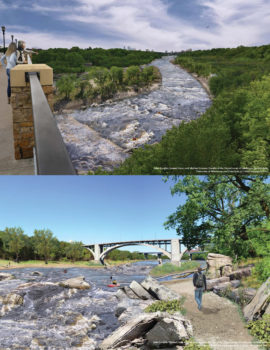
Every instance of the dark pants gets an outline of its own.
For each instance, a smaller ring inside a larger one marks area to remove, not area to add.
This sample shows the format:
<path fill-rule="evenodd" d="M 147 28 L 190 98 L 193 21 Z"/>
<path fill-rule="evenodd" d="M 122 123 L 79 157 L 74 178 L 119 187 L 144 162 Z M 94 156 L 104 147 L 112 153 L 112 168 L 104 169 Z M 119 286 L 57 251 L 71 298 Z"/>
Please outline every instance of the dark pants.
<path fill-rule="evenodd" d="M 196 288 L 195 291 L 195 299 L 198 305 L 199 310 L 201 309 L 202 303 L 202 299 L 204 288 Z"/>
<path fill-rule="evenodd" d="M 12 97 L 11 96 L 11 92 L 10 79 L 10 69 L 6 69 L 7 74 L 8 78 L 8 82 L 7 93 L 8 98 Z"/>

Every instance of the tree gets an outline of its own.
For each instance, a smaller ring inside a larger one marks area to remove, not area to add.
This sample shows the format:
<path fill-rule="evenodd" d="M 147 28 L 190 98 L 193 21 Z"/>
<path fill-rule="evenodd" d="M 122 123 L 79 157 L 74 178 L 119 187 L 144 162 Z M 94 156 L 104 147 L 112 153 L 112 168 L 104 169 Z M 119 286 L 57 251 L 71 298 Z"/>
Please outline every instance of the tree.
<path fill-rule="evenodd" d="M 65 95 L 65 99 L 70 99 L 70 96 L 73 91 L 74 91 L 75 85 L 75 76 L 73 75 L 63 75 L 57 82 L 56 84 L 57 88 L 60 93 Z"/>
<path fill-rule="evenodd" d="M 17 262 L 19 261 L 19 256 L 21 251 L 24 246 L 25 242 L 24 241 L 24 232 L 19 226 L 18 228 L 14 227 L 15 228 L 6 228 L 5 231 L 9 236 L 9 251 L 11 254 L 15 254 L 16 263 Z"/>
<path fill-rule="evenodd" d="M 67 257 L 72 258 L 70 259 L 74 262 L 77 260 L 81 259 L 83 255 L 83 250 L 84 250 L 82 242 L 70 242 L 66 249 L 66 253 Z"/>
<path fill-rule="evenodd" d="M 216 252 L 229 255 L 235 258 L 248 256 L 257 254 L 247 231 L 249 227 L 260 227 L 264 219 L 269 218 L 270 212 L 270 185 L 264 182 L 267 176 L 246 176 L 209 176 L 205 177 L 189 176 L 182 178 L 175 177 L 176 183 L 172 189 L 172 195 L 184 193 L 187 197 L 186 202 L 178 207 L 175 213 L 171 214 L 165 224 L 165 228 L 175 228 L 183 243 L 189 249 L 209 242 L 213 243 Z"/>
<path fill-rule="evenodd" d="M 39 256 L 43 257 L 46 264 L 48 264 L 48 261 L 51 255 L 53 254 L 54 250 L 54 239 L 53 234 L 50 230 L 46 229 L 47 230 L 35 230 L 34 233 L 34 243 L 35 251 Z"/>

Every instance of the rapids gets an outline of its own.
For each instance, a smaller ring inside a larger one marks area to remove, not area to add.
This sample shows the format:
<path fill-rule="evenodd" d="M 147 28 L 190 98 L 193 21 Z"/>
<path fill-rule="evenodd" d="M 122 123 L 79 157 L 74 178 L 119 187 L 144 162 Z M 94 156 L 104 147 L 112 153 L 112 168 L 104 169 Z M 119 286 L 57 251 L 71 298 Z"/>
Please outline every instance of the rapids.
<path fill-rule="evenodd" d="M 78 172 L 95 171 L 100 167 L 105 170 L 110 171 L 121 164 L 135 148 L 141 147 L 145 144 L 159 143 L 166 131 L 174 126 L 178 126 L 182 122 L 188 122 L 201 116 L 211 106 L 211 101 L 208 95 L 199 82 L 185 71 L 177 66 L 173 65 L 170 61 L 174 57 L 165 57 L 154 61 L 153 65 L 159 68 L 162 76 L 162 84 L 160 88 L 149 93 L 111 103 L 91 107 L 84 111 L 75 111 L 69 114 L 62 114 L 56 115 L 56 120 L 74 166 Z"/>

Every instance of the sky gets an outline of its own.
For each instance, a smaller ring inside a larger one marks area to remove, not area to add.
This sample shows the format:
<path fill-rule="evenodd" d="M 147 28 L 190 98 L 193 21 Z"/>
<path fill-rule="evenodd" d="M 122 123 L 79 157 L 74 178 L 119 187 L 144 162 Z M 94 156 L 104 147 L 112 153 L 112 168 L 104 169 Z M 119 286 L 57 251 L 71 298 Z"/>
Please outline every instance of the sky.
<path fill-rule="evenodd" d="M 147 49 L 159 51 L 179 51 L 187 49 L 205 49 L 218 47 L 257 46 L 269 43 L 270 31 L 270 0 L 142 0 L 11 0 L 0 0 L 0 25 L 6 25 L 7 44 L 12 33 L 18 40 L 22 39 L 26 41 L 28 47 L 33 47 L 46 49 L 52 47 L 67 47 L 78 46 L 82 48 L 93 47 L 113 48 L 118 47 L 129 47 L 143 50 Z"/>
<path fill-rule="evenodd" d="M 163 224 L 168 216 L 174 212 L 178 205 L 185 202 L 185 197 L 176 196 L 172 197 L 170 189 L 174 182 L 165 183 L 162 177 L 158 176 L 60 176 L 35 177 L 19 176 L 1 176 L 0 187 L 1 198 L 0 203 L 0 231 L 8 227 L 22 227 L 25 234 L 32 236 L 34 229 L 50 229 L 59 240 L 70 241 L 81 241 L 86 244 L 97 243 L 103 243 L 132 240 L 162 239 L 179 238 L 173 230 L 165 230 Z M 137 248 L 130 250 L 144 251 L 146 250 Z"/>

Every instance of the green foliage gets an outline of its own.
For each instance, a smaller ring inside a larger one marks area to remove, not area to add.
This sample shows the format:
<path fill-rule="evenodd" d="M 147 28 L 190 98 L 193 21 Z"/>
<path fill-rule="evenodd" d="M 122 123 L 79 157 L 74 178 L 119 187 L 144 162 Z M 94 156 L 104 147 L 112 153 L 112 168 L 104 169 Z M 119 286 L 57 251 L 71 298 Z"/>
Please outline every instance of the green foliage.
<path fill-rule="evenodd" d="M 202 76 L 209 77 L 210 90 L 215 97 L 212 105 L 201 118 L 187 123 L 183 122 L 179 126 L 167 131 L 160 143 L 137 150 L 113 173 L 117 175 L 132 174 L 136 175 L 177 174 L 183 174 L 194 173 L 193 167 L 211 168 L 215 167 L 220 168 L 254 168 L 261 167 L 270 169 L 269 127 L 270 123 L 270 77 L 270 45 L 266 46 L 236 49 L 217 49 L 202 51 L 196 51 L 183 53 L 176 59 L 176 63 L 180 64 L 185 68 Z"/>
<path fill-rule="evenodd" d="M 147 307 L 144 311 L 148 313 L 152 313 L 160 311 L 161 312 L 167 312 L 171 314 L 177 313 L 179 312 L 184 315 L 185 313 L 185 309 L 183 308 L 183 304 L 185 300 L 183 297 L 181 299 L 177 299 L 168 301 L 158 301 L 153 303 Z"/>
<path fill-rule="evenodd" d="M 140 80 L 141 75 L 141 71 L 139 67 L 137 66 L 132 66 L 128 68 L 127 69 L 125 74 L 125 78 L 128 86 L 129 85 L 135 86 L 140 84 L 141 78 Z"/>
<path fill-rule="evenodd" d="M 264 314 L 261 320 L 252 321 L 248 323 L 247 328 L 250 329 L 250 333 L 254 336 L 259 340 L 260 340 L 266 349 L 270 349 L 270 315 L 268 314 Z"/>
<path fill-rule="evenodd" d="M 192 339 L 188 341 L 184 348 L 184 350 L 211 350 L 210 346 L 207 344 L 201 345 L 197 343 L 196 343 L 194 339 Z"/>
<path fill-rule="evenodd" d="M 34 233 L 34 242 L 35 252 L 44 258 L 45 263 L 47 264 L 50 257 L 53 256 L 54 248 L 54 239 L 53 234 L 50 230 L 46 229 L 48 230 L 35 230 Z"/>
<path fill-rule="evenodd" d="M 143 253 L 136 252 L 132 252 L 121 250 L 115 249 L 108 254 L 106 258 L 113 261 L 128 260 L 144 260 L 145 258 Z"/>
<path fill-rule="evenodd" d="M 270 256 L 263 258 L 261 262 L 260 262 L 256 265 L 255 270 L 258 275 L 258 278 L 261 283 L 265 282 L 269 277 L 270 273 Z"/>
<path fill-rule="evenodd" d="M 8 242 L 9 251 L 11 254 L 15 254 L 16 258 L 16 262 L 18 262 L 20 253 L 25 244 L 25 238 L 23 233 L 24 231 L 19 227 L 17 228 L 6 228 L 5 232 L 6 232 L 7 235 L 9 235 L 9 244 Z"/>
<path fill-rule="evenodd" d="M 175 177 L 175 184 L 171 191 L 173 195 L 180 195 L 184 194 L 188 197 L 185 203 L 177 208 L 176 212 L 169 216 L 165 224 L 166 229 L 175 229 L 180 236 L 183 244 L 189 249 L 199 245 L 203 248 L 206 243 L 212 242 L 213 252 L 229 255 L 239 260 L 241 257 L 256 256 L 256 246 L 253 240 L 258 241 L 249 231 L 252 227 L 262 227 L 263 221 L 269 214 L 270 198 L 270 185 L 264 182 L 267 176 L 219 176 L 213 175 L 202 178 L 195 176 Z"/>
<path fill-rule="evenodd" d="M 83 255 L 84 250 L 82 242 L 72 242 L 67 246 L 66 251 L 66 253 L 67 257 L 71 259 L 74 262 L 81 259 Z"/>
<path fill-rule="evenodd" d="M 193 261 L 189 261 L 187 262 L 181 263 L 181 266 L 177 266 L 173 264 L 169 263 L 167 263 L 160 265 L 154 267 L 151 271 L 151 275 L 156 276 L 161 276 L 176 273 L 180 273 L 182 272 L 195 270 L 196 268 L 200 266 L 200 263 L 198 262 Z"/>
<path fill-rule="evenodd" d="M 60 48 L 56 49 L 43 50 L 39 50 L 39 55 L 35 55 L 33 58 L 33 63 L 45 63 L 52 67 L 55 73 L 80 73 L 86 71 L 88 65 L 110 68 L 114 66 L 117 67 L 124 67 L 147 64 L 151 62 L 155 59 L 161 57 L 162 53 L 139 51 L 132 51 L 120 49 L 113 49 L 107 50 L 99 48 L 91 49 L 93 48 L 81 49 L 77 47 L 69 50 Z"/>
<path fill-rule="evenodd" d="M 73 91 L 74 91 L 75 87 L 75 79 L 76 79 L 74 75 L 64 75 L 57 81 L 56 85 L 58 90 L 60 94 L 64 94 L 65 98 L 66 99 L 70 99 L 70 96 Z"/>
<path fill-rule="evenodd" d="M 192 339 L 188 341 L 184 348 L 184 350 L 211 350 L 210 346 L 207 344 L 201 345 L 197 343 L 196 343 L 194 339 Z"/>

